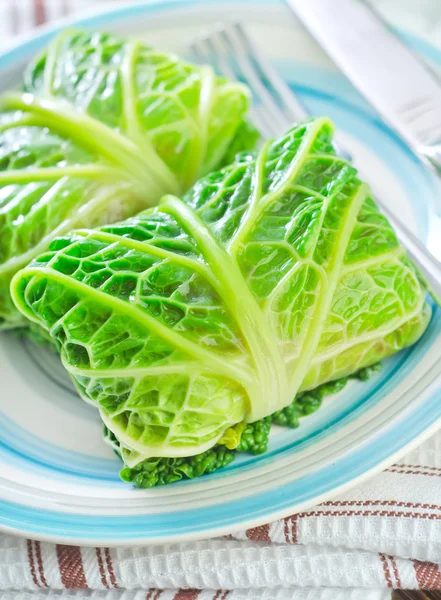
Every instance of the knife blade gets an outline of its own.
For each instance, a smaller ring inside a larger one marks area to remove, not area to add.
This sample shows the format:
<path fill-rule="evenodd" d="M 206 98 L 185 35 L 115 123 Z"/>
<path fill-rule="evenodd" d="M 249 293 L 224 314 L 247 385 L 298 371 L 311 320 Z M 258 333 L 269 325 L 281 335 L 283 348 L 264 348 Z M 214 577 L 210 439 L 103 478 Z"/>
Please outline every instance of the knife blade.
<path fill-rule="evenodd" d="M 394 128 L 413 150 L 427 158 L 440 170 L 441 114 L 441 84 L 434 75 L 387 26 L 377 14 L 365 3 L 358 0 L 339 0 L 335 3 L 328 0 L 285 0 L 323 48 L 350 80 L 377 110 L 384 119 Z"/>

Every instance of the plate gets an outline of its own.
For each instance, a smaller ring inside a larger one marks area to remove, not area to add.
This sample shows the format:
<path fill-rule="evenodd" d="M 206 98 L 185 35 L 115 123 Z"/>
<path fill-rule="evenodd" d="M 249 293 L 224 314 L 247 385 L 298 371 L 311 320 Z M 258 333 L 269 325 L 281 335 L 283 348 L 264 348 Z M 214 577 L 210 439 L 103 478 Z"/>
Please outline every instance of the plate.
<path fill-rule="evenodd" d="M 268 452 L 258 457 L 242 456 L 219 473 L 153 490 L 136 490 L 118 479 L 119 462 L 101 440 L 101 424 L 94 410 L 76 396 L 55 356 L 9 334 L 0 335 L 0 527 L 2 531 L 59 542 L 92 545 L 114 545 L 171 542 L 221 535 L 274 520 L 328 499 L 387 465 L 428 436 L 440 425 L 441 315 L 436 309 L 429 329 L 417 345 L 387 361 L 382 373 L 366 383 L 354 383 L 336 397 L 329 398 L 318 412 L 304 420 L 298 430 L 274 429 Z M 383 124 L 301 28 L 282 2 L 236 0 L 233 4 L 215 0 L 167 1 L 122 6 L 68 24 L 141 36 L 159 48 L 184 52 L 190 38 L 232 15 L 245 23 L 255 40 L 297 92 L 313 114 L 329 115 L 343 132 L 365 176 L 398 213 L 422 237 L 434 244 L 440 239 L 441 228 L 434 210 L 441 195 L 441 184 L 430 171 L 423 167 L 396 135 Z M 0 81 L 4 88 L 18 83 L 24 63 L 62 28 L 63 24 L 42 31 L 0 56 Z M 431 60 L 441 64 L 441 52 L 419 43 Z"/>

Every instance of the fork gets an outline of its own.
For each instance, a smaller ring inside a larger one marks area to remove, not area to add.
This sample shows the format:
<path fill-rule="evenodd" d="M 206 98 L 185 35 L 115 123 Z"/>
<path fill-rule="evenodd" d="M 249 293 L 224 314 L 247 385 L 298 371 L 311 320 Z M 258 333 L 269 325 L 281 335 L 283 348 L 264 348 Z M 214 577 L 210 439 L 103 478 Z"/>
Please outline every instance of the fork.
<path fill-rule="evenodd" d="M 295 122 L 300 121 L 310 116 L 291 89 L 249 37 L 240 23 L 225 25 L 219 25 L 211 34 L 195 39 L 189 47 L 190 51 L 198 62 L 212 64 L 217 71 L 231 80 L 243 81 L 251 91 L 254 102 L 251 111 L 251 119 L 265 138 L 278 136 Z M 418 269 L 430 294 L 439 306 L 441 297 L 441 264 L 429 251 L 425 246 L 385 204 L 376 193 L 375 201 L 395 229 L 398 239 L 406 248 L 410 257 Z M 338 131 L 335 136 L 334 146 L 337 153 L 348 161 L 352 161 L 351 155 L 341 142 Z"/>

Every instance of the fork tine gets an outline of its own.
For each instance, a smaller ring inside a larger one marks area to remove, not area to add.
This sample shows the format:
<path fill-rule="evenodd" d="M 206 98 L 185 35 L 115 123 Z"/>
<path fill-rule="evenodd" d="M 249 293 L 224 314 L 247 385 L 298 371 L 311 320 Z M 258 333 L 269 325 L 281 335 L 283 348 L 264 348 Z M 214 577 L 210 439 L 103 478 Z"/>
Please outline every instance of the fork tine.
<path fill-rule="evenodd" d="M 234 66 L 237 66 L 237 60 L 234 62 L 234 54 L 230 43 L 225 33 L 225 28 L 221 27 L 211 37 L 209 41 L 212 45 L 213 51 L 215 51 L 220 61 L 225 65 L 228 61 L 232 64 L 228 69 L 224 71 L 228 77 L 231 77 L 236 80 L 240 80 L 240 78 L 236 73 Z M 271 137 L 277 133 L 277 128 L 269 112 L 262 106 L 261 102 L 258 101 L 253 103 L 252 111 L 254 118 L 259 125 L 262 133 L 267 137 Z M 252 87 L 242 71 L 240 72 L 244 80 L 256 100 L 260 100 L 256 92 Z"/>
<path fill-rule="evenodd" d="M 274 100 L 271 94 L 265 86 L 255 68 L 252 61 L 252 57 L 246 47 L 238 36 L 235 29 L 231 27 L 227 27 L 222 30 L 219 33 L 226 47 L 234 57 L 237 65 L 240 69 L 245 82 L 260 102 L 265 113 L 271 120 L 274 133 L 280 133 L 288 127 L 288 122 L 281 109 Z"/>
<path fill-rule="evenodd" d="M 219 39 L 218 32 L 214 31 L 211 35 L 199 40 L 204 43 L 206 47 L 206 54 L 215 59 L 219 71 L 228 78 L 234 81 L 238 81 L 238 76 L 227 60 L 224 49 Z"/>
<path fill-rule="evenodd" d="M 200 39 L 195 39 L 189 46 L 190 50 L 197 62 L 201 63 L 206 62 L 206 59 L 200 47 L 199 40 Z"/>
<path fill-rule="evenodd" d="M 226 57 L 227 55 L 226 49 L 217 31 L 209 35 L 197 39 L 190 45 L 190 49 L 193 53 L 199 62 L 205 62 L 213 65 L 217 71 L 233 81 L 239 81 L 238 76 Z M 271 137 L 275 132 L 269 115 L 259 109 L 257 105 L 253 104 L 250 111 L 251 119 L 258 128 L 264 137 Z"/>
<path fill-rule="evenodd" d="M 295 94 L 266 58 L 246 32 L 240 23 L 235 23 L 233 26 L 238 36 L 242 41 L 243 44 L 247 49 L 248 54 L 253 58 L 256 65 L 264 77 L 271 85 L 278 95 L 287 118 L 291 121 L 303 120 L 309 116 L 308 112 L 298 100 Z"/>

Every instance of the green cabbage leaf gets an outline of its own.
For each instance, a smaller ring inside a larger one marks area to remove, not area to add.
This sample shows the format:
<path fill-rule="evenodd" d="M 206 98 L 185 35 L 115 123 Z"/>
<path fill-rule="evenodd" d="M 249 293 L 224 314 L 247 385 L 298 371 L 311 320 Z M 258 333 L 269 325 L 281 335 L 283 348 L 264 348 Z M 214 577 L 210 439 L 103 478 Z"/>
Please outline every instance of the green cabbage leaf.
<path fill-rule="evenodd" d="M 211 67 L 191 65 L 174 55 L 156 51 L 140 42 L 94 32 L 67 31 L 55 39 L 43 54 L 31 63 L 24 74 L 24 91 L 7 93 L 0 98 L 0 327 L 11 328 L 22 323 L 10 299 L 9 284 L 14 273 L 47 248 L 54 238 L 77 227 L 94 227 L 102 223 L 118 221 L 156 204 L 164 193 L 182 194 L 202 175 L 223 165 L 232 148 L 243 150 L 255 144 L 257 132 L 244 122 L 249 102 L 246 87 L 215 76 Z"/>
<path fill-rule="evenodd" d="M 266 452 L 268 446 L 272 423 L 292 428 L 299 427 L 301 418 L 310 415 L 320 408 L 323 398 L 339 392 L 348 384 L 349 376 L 319 386 L 312 391 L 302 392 L 297 395 L 290 405 L 275 413 L 271 416 L 252 423 L 241 423 L 227 430 L 216 446 L 200 454 L 194 456 L 174 458 L 148 458 L 132 467 L 124 467 L 120 474 L 123 481 L 133 483 L 136 488 L 147 488 L 169 484 L 184 479 L 191 479 L 215 472 L 231 463 L 238 453 L 249 453 L 256 455 Z M 367 381 L 381 369 L 381 362 L 354 373 L 351 378 L 361 381 Z M 121 447 L 118 438 L 104 425 L 104 439 L 113 449 L 120 459 L 122 455 Z"/>
<path fill-rule="evenodd" d="M 11 288 L 16 306 L 27 318 L 45 328 L 61 348 L 62 360 L 82 397 L 97 407 L 106 426 L 116 438 L 127 467 L 132 468 L 150 458 L 176 458 L 200 455 L 225 440 L 231 448 L 250 424 L 275 414 L 293 423 L 297 416 L 285 411 L 298 393 L 349 376 L 416 342 L 431 319 L 425 291 L 389 223 L 375 205 L 368 186 L 358 179 L 356 170 L 332 149 L 332 124 L 322 117 L 293 127 L 279 139 L 267 143 L 257 152 L 241 153 L 232 165 L 201 178 L 183 198 L 166 195 L 157 207 L 114 225 L 78 230 L 54 240 L 47 250 L 14 277 Z"/>

